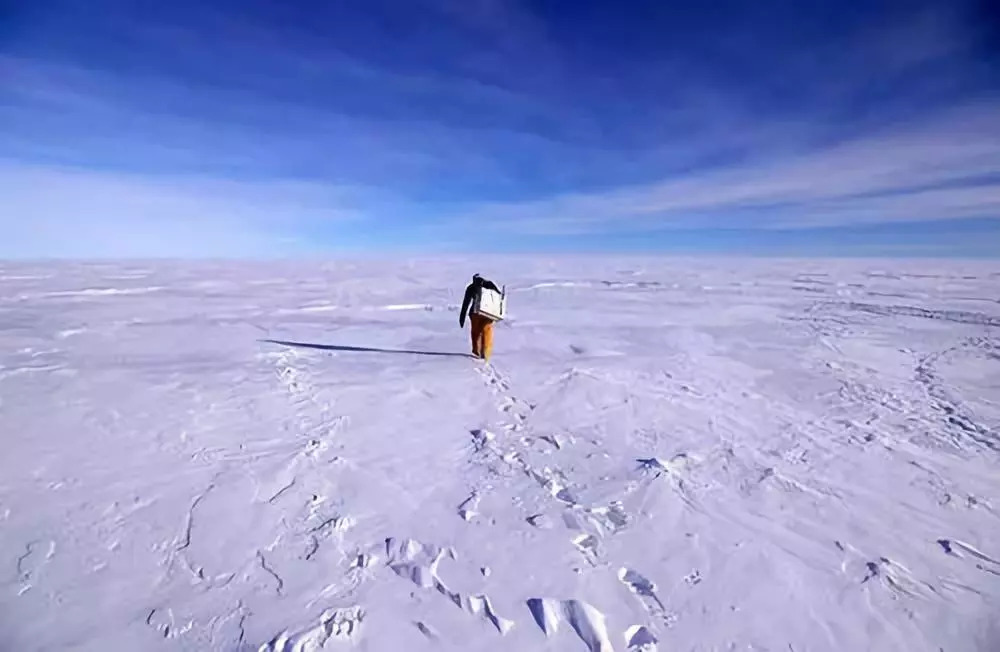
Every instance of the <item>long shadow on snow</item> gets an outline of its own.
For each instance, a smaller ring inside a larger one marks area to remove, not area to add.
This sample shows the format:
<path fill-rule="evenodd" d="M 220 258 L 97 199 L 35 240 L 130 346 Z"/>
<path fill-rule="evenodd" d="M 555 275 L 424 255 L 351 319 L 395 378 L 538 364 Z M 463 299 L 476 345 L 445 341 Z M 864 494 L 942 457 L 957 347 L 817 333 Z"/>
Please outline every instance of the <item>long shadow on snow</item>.
<path fill-rule="evenodd" d="M 473 358 L 471 354 L 451 352 L 422 351 L 402 349 L 391 349 L 338 345 L 308 343 L 287 341 L 266 339 L 261 341 L 291 347 L 330 351 L 357 352 L 403 354 L 445 357 L 456 357 Z"/>

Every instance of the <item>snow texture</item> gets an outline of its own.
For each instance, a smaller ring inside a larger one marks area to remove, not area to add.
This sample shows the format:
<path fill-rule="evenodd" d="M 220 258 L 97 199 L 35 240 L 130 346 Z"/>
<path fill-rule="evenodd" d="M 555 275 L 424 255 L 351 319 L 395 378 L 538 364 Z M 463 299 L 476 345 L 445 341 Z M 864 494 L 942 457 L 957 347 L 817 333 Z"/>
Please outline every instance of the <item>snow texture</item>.
<path fill-rule="evenodd" d="M 912 261 L 783 261 L 512 258 L 488 261 L 298 264 L 0 263 L 0 565 L 0 635 L 3 650 L 421 651 L 876 650 L 974 652 L 1000 649 L 1000 271 L 995 264 Z M 473 271 L 508 286 L 509 317 L 496 327 L 494 360 L 485 364 L 468 356 L 469 333 L 458 329 L 458 306 Z"/>

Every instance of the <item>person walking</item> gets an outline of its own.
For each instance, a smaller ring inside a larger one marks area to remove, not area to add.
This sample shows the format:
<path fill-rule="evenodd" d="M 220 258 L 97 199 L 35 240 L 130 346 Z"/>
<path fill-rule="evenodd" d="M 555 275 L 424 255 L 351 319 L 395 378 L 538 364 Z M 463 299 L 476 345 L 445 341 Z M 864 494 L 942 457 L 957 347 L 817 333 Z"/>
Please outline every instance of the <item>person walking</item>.
<path fill-rule="evenodd" d="M 473 276 L 472 281 L 466 288 L 459 318 L 460 328 L 464 328 L 467 313 L 470 319 L 472 352 L 473 356 L 483 360 L 489 360 L 492 352 L 493 336 L 493 320 L 483 315 L 477 314 L 468 314 L 474 305 L 475 298 L 482 289 L 490 289 L 500 293 L 499 288 L 492 281 L 485 279 L 477 273 Z"/>

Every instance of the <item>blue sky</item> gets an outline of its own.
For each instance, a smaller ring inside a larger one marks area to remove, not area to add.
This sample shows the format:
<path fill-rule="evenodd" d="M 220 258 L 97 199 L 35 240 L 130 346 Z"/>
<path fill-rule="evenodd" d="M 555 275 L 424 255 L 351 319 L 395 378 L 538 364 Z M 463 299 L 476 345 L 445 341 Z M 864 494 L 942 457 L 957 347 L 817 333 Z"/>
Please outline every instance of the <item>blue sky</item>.
<path fill-rule="evenodd" d="M 1000 17 L 991 2 L 825 2 L 776 1 L 691 3 L 649 1 L 381 0 L 298 1 L 212 0 L 136 3 L 123 0 L 8 0 L 0 5 L 0 224 L 0 257 L 291 256 L 387 252 L 620 251 L 797 255 L 997 255 L 1000 251 Z"/>

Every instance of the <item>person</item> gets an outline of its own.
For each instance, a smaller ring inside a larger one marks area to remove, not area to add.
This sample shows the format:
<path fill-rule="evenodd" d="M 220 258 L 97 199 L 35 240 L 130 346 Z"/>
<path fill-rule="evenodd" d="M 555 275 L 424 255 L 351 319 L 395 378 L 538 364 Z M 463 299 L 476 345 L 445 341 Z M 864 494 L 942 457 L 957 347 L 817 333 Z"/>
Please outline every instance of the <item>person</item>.
<path fill-rule="evenodd" d="M 469 314 L 471 331 L 472 351 L 473 356 L 488 361 L 492 352 L 493 328 L 493 320 L 479 314 Z M 479 291 L 484 288 L 500 292 L 499 288 L 492 281 L 485 279 L 478 273 L 473 276 L 472 281 L 466 288 L 464 297 L 459 317 L 460 328 L 464 328 L 466 315 L 472 308 L 474 299 Z"/>

